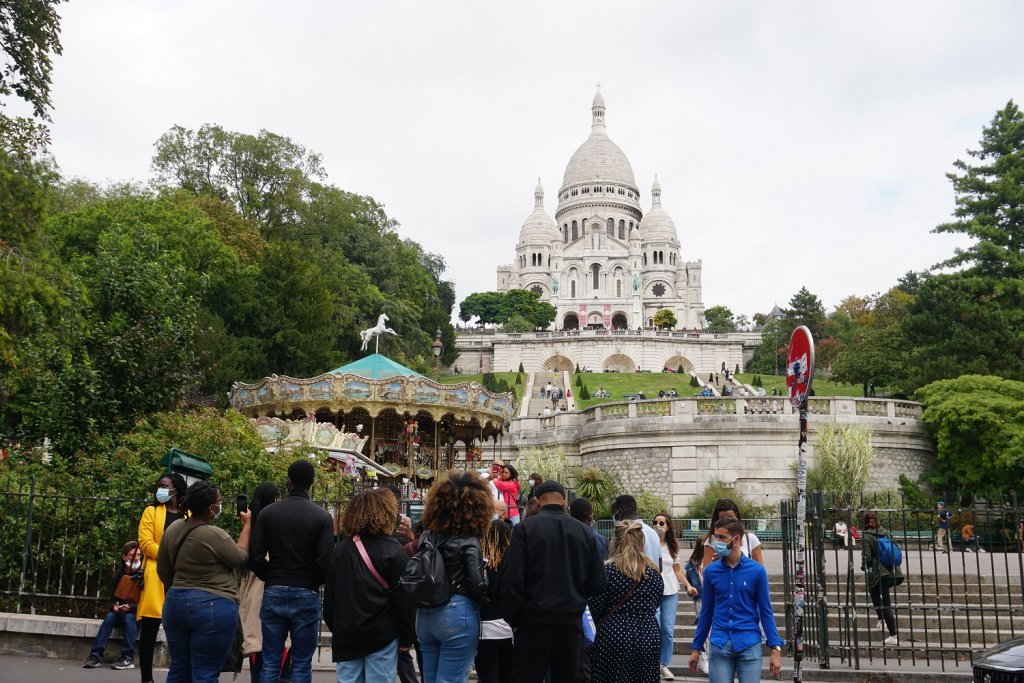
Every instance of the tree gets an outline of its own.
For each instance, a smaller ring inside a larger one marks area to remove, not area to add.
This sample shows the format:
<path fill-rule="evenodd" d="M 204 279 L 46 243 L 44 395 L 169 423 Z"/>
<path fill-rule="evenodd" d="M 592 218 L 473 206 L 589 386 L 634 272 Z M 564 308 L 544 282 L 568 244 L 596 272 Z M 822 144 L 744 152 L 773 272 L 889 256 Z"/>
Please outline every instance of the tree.
<path fill-rule="evenodd" d="M 481 325 L 497 323 L 501 315 L 501 310 L 503 302 L 503 294 L 496 292 L 479 292 L 468 295 L 460 304 L 460 319 L 467 323 L 473 317 L 477 317 Z"/>
<path fill-rule="evenodd" d="M 965 375 L 953 379 L 943 380 L 926 385 L 917 391 L 914 397 L 927 405 L 921 418 L 935 434 L 937 444 L 936 485 L 972 492 L 980 496 L 1000 494 L 1010 491 L 1024 492 L 1024 419 L 1024 383 L 993 376 Z"/>
<path fill-rule="evenodd" d="M 59 39 L 60 19 L 55 8 L 62 0 L 16 0 L 9 2 L 0 3 L 0 49 L 6 56 L 5 67 L 0 73 L 0 97 L 7 97 L 13 94 L 27 102 L 31 106 L 36 117 L 47 119 L 51 103 L 49 92 L 51 83 L 50 75 L 52 67 L 51 54 L 62 55 L 62 46 Z"/>
<path fill-rule="evenodd" d="M 677 324 L 677 319 L 674 312 L 670 309 L 663 309 L 656 312 L 654 316 L 654 327 L 661 329 L 667 329 L 674 328 Z"/>
<path fill-rule="evenodd" d="M 152 166 L 158 184 L 181 188 L 199 195 L 210 195 L 233 202 L 242 215 L 258 222 L 267 235 L 275 235 L 289 224 L 295 224 L 313 180 L 325 178 L 320 156 L 287 138 L 264 130 L 255 135 L 227 131 L 215 124 L 206 124 L 195 131 L 175 125 L 157 141 Z"/>
<path fill-rule="evenodd" d="M 737 331 L 737 323 L 731 310 L 724 306 L 714 306 L 704 310 L 705 326 L 705 331 L 713 333 L 725 333 Z"/>
<path fill-rule="evenodd" d="M 557 311 L 550 303 L 541 301 L 537 293 L 521 289 L 513 289 L 504 293 L 500 307 L 499 322 L 504 322 L 517 315 L 530 322 L 533 328 L 543 328 L 548 326 L 555 318 Z"/>
<path fill-rule="evenodd" d="M 785 310 L 785 321 L 790 332 L 801 324 L 807 326 L 814 338 L 819 338 L 821 327 L 825 320 L 825 309 L 818 297 L 810 292 L 803 286 L 789 301 L 789 308 Z"/>
<path fill-rule="evenodd" d="M 922 283 L 918 296 L 910 307 L 904 330 L 910 350 L 907 362 L 909 377 L 907 388 L 911 390 L 937 380 L 951 378 L 964 374 L 991 374 L 1024 381 L 1024 286 L 1019 280 L 972 275 L 966 272 L 933 276 Z"/>
<path fill-rule="evenodd" d="M 832 370 L 832 378 L 839 381 L 865 385 L 870 383 L 903 389 L 908 375 L 908 343 L 904 328 L 912 298 L 901 290 L 894 288 L 885 294 L 870 301 L 859 318 L 865 322 L 853 339 L 841 347 Z"/>
<path fill-rule="evenodd" d="M 966 249 L 957 249 L 955 255 L 940 265 L 947 266 L 970 265 L 977 275 L 1005 278 L 1024 278 L 1024 114 L 1011 99 L 1002 110 L 997 111 L 991 123 L 984 129 L 979 150 L 968 150 L 968 154 L 980 162 L 973 165 L 958 159 L 953 166 L 962 173 L 947 173 L 956 194 L 954 215 L 957 220 L 937 226 L 933 232 L 963 234 L 978 240 Z"/>

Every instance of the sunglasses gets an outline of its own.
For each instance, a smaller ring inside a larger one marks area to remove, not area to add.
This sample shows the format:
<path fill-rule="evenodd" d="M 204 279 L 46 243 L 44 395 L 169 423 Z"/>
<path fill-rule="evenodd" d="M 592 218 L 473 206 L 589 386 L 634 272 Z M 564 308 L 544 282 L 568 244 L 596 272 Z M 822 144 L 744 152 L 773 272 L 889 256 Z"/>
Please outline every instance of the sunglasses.
<path fill-rule="evenodd" d="M 653 526 L 663 527 L 667 527 L 668 525 L 669 524 L 665 521 L 655 521 Z"/>

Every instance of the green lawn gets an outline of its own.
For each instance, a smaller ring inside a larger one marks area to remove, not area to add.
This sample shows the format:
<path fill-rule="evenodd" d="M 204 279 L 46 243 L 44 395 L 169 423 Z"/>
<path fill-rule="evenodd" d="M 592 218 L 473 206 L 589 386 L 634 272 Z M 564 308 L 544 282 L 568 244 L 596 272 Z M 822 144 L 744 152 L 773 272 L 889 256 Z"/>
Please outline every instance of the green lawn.
<path fill-rule="evenodd" d="M 582 373 L 577 376 L 582 378 L 592 396 L 600 387 L 612 393 L 612 398 L 582 400 L 578 398 L 580 390 L 575 384 L 577 375 L 572 375 L 574 394 L 577 398 L 578 408 L 583 409 L 597 404 L 625 400 L 622 393 L 634 393 L 639 390 L 643 391 L 648 399 L 657 398 L 659 390 L 675 388 L 680 397 L 694 396 L 699 390 L 689 386 L 689 375 L 672 373 Z M 843 384 L 815 378 L 813 385 L 815 395 L 822 397 L 828 396 L 861 397 L 863 392 L 860 385 Z M 774 385 L 782 396 L 786 394 L 785 376 L 760 375 L 766 391 L 769 395 Z M 736 377 L 744 383 L 749 385 L 754 375 L 741 373 Z M 876 395 L 882 396 L 882 388 L 876 388 Z"/>
<path fill-rule="evenodd" d="M 454 384 L 462 382 L 471 382 L 482 383 L 483 374 L 474 374 L 446 375 L 442 374 L 440 378 L 440 382 L 446 384 Z M 493 373 L 498 380 L 506 380 L 510 386 L 515 386 L 515 382 L 517 373 L 513 372 L 500 372 Z M 523 372 L 522 379 L 524 385 L 527 380 L 527 374 Z M 521 394 L 521 387 L 519 391 Z"/>

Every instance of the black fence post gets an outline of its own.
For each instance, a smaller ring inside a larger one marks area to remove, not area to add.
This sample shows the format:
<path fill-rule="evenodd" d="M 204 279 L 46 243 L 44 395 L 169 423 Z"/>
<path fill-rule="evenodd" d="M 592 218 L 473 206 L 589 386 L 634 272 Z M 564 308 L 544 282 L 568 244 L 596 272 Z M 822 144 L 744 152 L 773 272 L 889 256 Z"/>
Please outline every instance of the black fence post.
<path fill-rule="evenodd" d="M 33 529 L 32 524 L 32 518 L 36 478 L 33 474 L 30 481 L 30 488 L 28 502 L 28 508 L 26 516 L 26 527 L 25 542 L 20 573 L 19 582 L 17 608 L 18 613 L 22 613 L 22 606 L 27 572 L 31 554 Z"/>

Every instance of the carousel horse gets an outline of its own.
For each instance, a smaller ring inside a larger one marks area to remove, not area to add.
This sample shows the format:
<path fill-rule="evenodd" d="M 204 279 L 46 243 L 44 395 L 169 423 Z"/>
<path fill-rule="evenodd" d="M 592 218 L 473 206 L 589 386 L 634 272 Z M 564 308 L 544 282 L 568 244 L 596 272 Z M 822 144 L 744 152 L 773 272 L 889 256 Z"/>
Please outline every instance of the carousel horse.
<path fill-rule="evenodd" d="M 399 336 L 393 329 L 386 327 L 385 323 L 389 320 L 387 314 L 382 314 L 378 317 L 377 326 L 364 330 L 360 332 L 360 338 L 362 342 L 361 351 L 367 350 L 369 341 L 374 338 L 386 333 L 395 336 Z"/>

